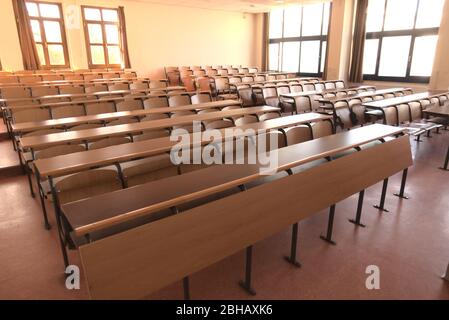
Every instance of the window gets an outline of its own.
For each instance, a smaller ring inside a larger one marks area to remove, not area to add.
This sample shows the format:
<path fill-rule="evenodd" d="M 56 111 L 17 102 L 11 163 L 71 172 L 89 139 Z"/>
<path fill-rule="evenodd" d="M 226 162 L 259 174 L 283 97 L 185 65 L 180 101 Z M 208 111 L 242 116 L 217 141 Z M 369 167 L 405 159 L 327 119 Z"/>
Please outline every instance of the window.
<path fill-rule="evenodd" d="M 293 72 L 305 76 L 321 76 L 324 70 L 326 55 L 327 36 L 330 16 L 330 2 L 308 5 L 295 5 L 277 9 L 270 12 L 269 31 L 269 69 L 273 71 Z"/>
<path fill-rule="evenodd" d="M 38 55 L 41 68 L 45 69 L 64 68 L 68 68 L 70 67 L 64 23 L 61 4 L 59 3 L 55 3 L 31 1 L 25 1 L 29 19 L 29 25 L 31 30 Z"/>
<path fill-rule="evenodd" d="M 119 17 L 118 9 L 93 7 L 82 6 L 84 27 L 89 65 L 91 68 L 106 67 L 122 67 L 123 62 L 121 29 Z"/>
<path fill-rule="evenodd" d="M 443 10 L 444 0 L 369 0 L 366 28 L 366 33 L 363 69 L 364 79 L 369 80 L 401 81 L 408 82 L 420 82 L 425 83 L 429 82 L 432 71 L 438 37 L 439 27 Z"/>

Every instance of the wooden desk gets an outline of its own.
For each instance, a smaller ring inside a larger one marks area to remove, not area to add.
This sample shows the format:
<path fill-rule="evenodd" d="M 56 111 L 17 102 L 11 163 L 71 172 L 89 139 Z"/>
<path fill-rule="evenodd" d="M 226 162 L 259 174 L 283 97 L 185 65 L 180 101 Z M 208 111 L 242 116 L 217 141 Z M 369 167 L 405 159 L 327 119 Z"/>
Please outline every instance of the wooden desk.
<path fill-rule="evenodd" d="M 20 144 L 24 150 L 32 150 L 35 148 L 43 148 L 68 143 L 88 141 L 88 140 L 139 133 L 145 131 L 170 128 L 174 126 L 190 125 L 195 121 L 209 121 L 238 116 L 251 115 L 273 112 L 280 112 L 279 108 L 264 106 L 245 108 L 185 116 L 174 118 L 157 120 L 128 124 L 77 131 L 58 133 L 40 136 L 25 137 L 20 140 Z"/>
<path fill-rule="evenodd" d="M 238 186 L 244 183 L 248 183 L 262 177 L 259 165 L 241 165 L 235 166 L 224 165 L 208 168 L 200 171 L 170 178 L 72 203 L 67 204 L 62 206 L 62 212 L 66 217 L 70 227 L 79 236 L 101 230 L 105 225 L 109 227 L 145 215 L 187 202 L 183 195 L 190 194 L 189 201 L 194 200 Z M 276 171 L 281 172 L 316 160 L 335 155 L 344 151 L 393 135 L 400 134 L 403 130 L 399 128 L 380 125 L 373 125 L 287 147 L 275 151 L 278 155 L 279 162 Z"/>
<path fill-rule="evenodd" d="M 37 171 L 42 178 L 61 176 L 91 168 L 101 166 L 107 166 L 111 164 L 125 162 L 137 158 L 143 158 L 168 152 L 178 143 L 175 141 L 170 141 L 170 137 L 160 138 L 137 142 L 100 149 L 65 155 L 47 159 L 36 160 L 34 164 Z M 227 138 L 232 139 L 248 136 L 251 132 L 245 131 L 250 130 L 257 133 L 286 128 L 302 124 L 328 120 L 332 118 L 330 116 L 314 113 L 309 113 L 292 116 L 273 119 L 262 122 L 249 124 L 238 127 L 219 130 L 223 137 L 228 133 Z M 202 145 L 210 143 L 210 140 L 202 140 L 198 142 Z M 233 134 L 229 136 L 229 130 L 232 130 Z M 188 145 L 192 147 L 196 144 Z M 193 142 L 193 139 L 188 140 Z"/>
<path fill-rule="evenodd" d="M 61 87 L 77 85 L 80 86 L 92 85 L 103 84 L 131 83 L 138 82 L 148 83 L 153 82 L 165 82 L 168 80 L 151 80 L 148 78 L 139 78 L 118 78 L 104 79 L 82 80 L 53 80 L 36 82 L 28 83 L 0 83 L 0 91 L 4 88 L 9 88 L 13 87 L 18 88 L 33 89 L 31 88 L 54 87 Z"/>
<path fill-rule="evenodd" d="M 358 86 L 360 87 L 346 88 L 334 89 L 330 89 L 311 91 L 306 91 L 291 93 L 281 94 L 280 97 L 287 98 L 291 98 L 293 99 L 298 97 L 309 96 L 319 96 L 324 97 L 325 94 L 343 92 L 359 92 L 363 93 L 367 91 L 375 90 L 376 88 L 373 86 Z"/>
<path fill-rule="evenodd" d="M 147 116 L 153 114 L 171 114 L 176 112 L 202 110 L 218 108 L 223 108 L 229 106 L 241 106 L 241 102 L 236 100 L 221 100 L 212 102 L 197 104 L 175 107 L 156 108 L 150 109 L 130 111 L 109 113 L 101 114 L 50 120 L 35 122 L 12 124 L 12 131 L 15 133 L 24 133 L 38 130 L 54 128 L 55 127 L 64 127 L 87 123 L 90 122 L 99 122 L 97 121 L 105 122 L 117 119 L 123 119 Z"/>
<path fill-rule="evenodd" d="M 426 115 L 445 118 L 449 121 L 449 104 L 445 104 L 444 106 L 438 106 L 440 107 L 435 106 L 422 111 Z M 449 145 L 447 151 L 445 160 L 443 165 L 440 169 L 445 170 L 443 171 L 448 171 L 449 161 Z"/>

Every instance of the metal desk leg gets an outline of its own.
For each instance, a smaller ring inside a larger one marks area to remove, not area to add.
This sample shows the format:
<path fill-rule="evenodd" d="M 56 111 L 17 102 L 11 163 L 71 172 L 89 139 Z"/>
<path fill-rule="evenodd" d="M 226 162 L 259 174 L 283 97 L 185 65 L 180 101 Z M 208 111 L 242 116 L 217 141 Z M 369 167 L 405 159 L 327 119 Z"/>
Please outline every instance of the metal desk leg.
<path fill-rule="evenodd" d="M 408 168 L 403 171 L 403 173 L 401 183 L 400 191 L 399 193 L 395 193 L 394 195 L 400 198 L 404 199 L 408 199 L 410 198 L 404 195 L 406 183 L 408 171 Z"/>
<path fill-rule="evenodd" d="M 449 146 L 447 152 L 447 153 L 445 161 L 444 166 L 440 168 L 442 170 L 449 171 L 448 167 L 449 163 Z"/>
<path fill-rule="evenodd" d="M 359 196 L 357 210 L 355 219 L 351 219 L 348 221 L 358 226 L 362 227 L 366 227 L 365 225 L 361 223 L 361 217 L 362 213 L 365 190 L 362 190 L 359 194 Z"/>
<path fill-rule="evenodd" d="M 443 279 L 447 281 L 449 281 L 449 264 L 448 264 L 446 272 L 446 274 L 442 276 Z"/>
<path fill-rule="evenodd" d="M 328 227 L 326 236 L 321 235 L 320 238 L 325 241 L 333 245 L 336 245 L 336 242 L 332 240 L 333 226 L 334 217 L 335 213 L 336 205 L 332 205 L 330 208 L 328 222 Z"/>
<path fill-rule="evenodd" d="M 382 192 L 381 196 L 380 203 L 379 205 L 374 205 L 374 208 L 378 209 L 381 211 L 385 212 L 389 212 L 390 211 L 384 208 L 386 195 L 387 191 L 388 183 L 389 178 L 385 179 L 383 183 Z"/>
<path fill-rule="evenodd" d="M 245 279 L 244 281 L 240 281 L 239 284 L 245 291 L 251 295 L 256 295 L 256 291 L 252 288 L 251 284 L 252 268 L 252 246 L 251 246 L 246 249 L 246 262 L 245 275 Z"/>

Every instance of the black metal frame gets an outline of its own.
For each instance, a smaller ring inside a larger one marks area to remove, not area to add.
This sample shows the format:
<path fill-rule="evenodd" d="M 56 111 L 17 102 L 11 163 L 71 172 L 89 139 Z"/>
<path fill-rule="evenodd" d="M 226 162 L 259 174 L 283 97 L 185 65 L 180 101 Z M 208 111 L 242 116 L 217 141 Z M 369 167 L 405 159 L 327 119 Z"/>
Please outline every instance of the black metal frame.
<path fill-rule="evenodd" d="M 425 83 L 430 83 L 430 77 L 418 76 L 412 76 L 410 75 L 412 60 L 413 62 L 413 52 L 416 38 L 418 37 L 432 35 L 438 35 L 439 31 L 439 27 L 433 28 L 415 29 L 418 13 L 419 5 L 422 0 L 417 0 L 417 5 L 415 11 L 415 16 L 413 29 L 392 31 L 384 31 L 386 10 L 389 0 L 386 0 L 384 9 L 383 18 L 382 31 L 376 32 L 366 32 L 366 40 L 375 39 L 379 40 L 377 51 L 375 74 L 364 74 L 363 79 L 366 80 L 387 81 L 396 82 Z M 411 36 L 411 39 L 407 64 L 406 77 L 395 77 L 379 76 L 379 71 L 381 52 L 383 40 L 384 37 L 391 37 L 394 36 Z"/>
<path fill-rule="evenodd" d="M 325 8 L 326 3 L 323 3 L 322 11 L 321 28 L 321 35 L 311 36 L 288 37 L 288 38 L 283 37 L 281 38 L 269 39 L 268 44 L 266 45 L 275 44 L 279 44 L 278 57 L 278 71 L 280 70 L 282 65 L 281 48 L 281 44 L 288 42 L 295 42 L 316 41 L 320 41 L 318 65 L 318 73 L 305 73 L 301 72 L 301 67 L 300 62 L 302 47 L 301 45 L 300 47 L 298 59 L 299 59 L 298 71 L 297 75 L 308 77 L 320 77 L 324 74 L 321 71 L 322 58 L 326 59 L 326 56 L 322 57 L 323 43 L 324 42 L 328 43 L 328 37 L 330 24 L 330 20 L 332 9 L 332 5 L 330 5 L 329 14 L 329 24 L 327 34 L 323 36 L 323 27 Z M 283 10 L 282 27 L 282 34 L 284 34 L 284 26 L 285 10 Z M 303 12 L 303 7 L 301 7 L 301 32 L 302 34 Z"/>

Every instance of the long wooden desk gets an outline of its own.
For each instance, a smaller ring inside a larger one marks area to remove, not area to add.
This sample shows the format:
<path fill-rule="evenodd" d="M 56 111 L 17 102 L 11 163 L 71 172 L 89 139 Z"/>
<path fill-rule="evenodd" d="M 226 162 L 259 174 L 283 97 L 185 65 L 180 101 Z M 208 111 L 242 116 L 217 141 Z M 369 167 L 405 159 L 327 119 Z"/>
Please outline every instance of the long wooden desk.
<path fill-rule="evenodd" d="M 109 298 L 116 299 L 122 298 L 131 299 L 142 298 L 151 293 L 221 260 L 311 216 L 337 202 L 341 201 L 389 176 L 412 165 L 412 159 L 408 137 L 401 137 L 299 173 L 267 183 L 244 192 L 221 199 L 168 218 L 157 221 L 80 247 L 79 249 L 88 284 L 90 296 L 95 299 Z M 302 148 L 295 157 L 300 158 L 302 153 L 307 151 Z M 308 146 L 314 149 L 314 144 L 305 143 L 301 146 Z"/>
<path fill-rule="evenodd" d="M 22 133 L 45 129 L 48 129 L 56 127 L 64 127 L 98 121 L 109 121 L 119 119 L 123 119 L 139 117 L 155 114 L 171 114 L 176 112 L 202 110 L 219 108 L 223 108 L 229 106 L 240 106 L 242 102 L 235 100 L 221 100 L 212 102 L 197 104 L 175 107 L 156 108 L 150 109 L 130 111 L 109 113 L 101 114 L 50 120 L 35 122 L 12 124 L 12 131 L 15 133 Z"/>
<path fill-rule="evenodd" d="M 65 155 L 47 159 L 36 160 L 34 163 L 35 167 L 41 178 L 53 177 L 65 175 L 94 167 L 107 166 L 111 164 L 125 162 L 137 158 L 147 157 L 168 152 L 179 142 L 171 141 L 169 137 L 160 138 L 137 142 L 100 149 Z M 286 117 L 278 118 L 256 123 L 249 124 L 233 128 L 223 129 L 219 130 L 223 137 L 230 139 L 234 139 L 247 136 L 253 133 L 257 133 L 286 128 L 302 124 L 328 120 L 333 118 L 329 116 L 315 113 L 309 113 Z M 210 140 L 202 139 L 196 143 L 203 145 L 210 143 Z M 195 147 L 197 144 L 189 144 L 190 147 Z M 228 134 L 230 129 L 233 135 Z M 188 141 L 194 141 L 192 138 Z"/>
<path fill-rule="evenodd" d="M 28 83 L 0 83 L 0 91 L 4 88 L 20 88 L 29 89 L 51 87 L 63 87 L 72 85 L 83 86 L 89 86 L 101 84 L 108 84 L 129 83 L 140 82 L 144 83 L 157 82 L 167 82 L 167 80 L 150 80 L 150 78 L 139 78 L 136 77 L 132 78 L 117 78 L 103 79 L 81 80 L 52 80 L 36 82 Z M 1 75 L 0 78 L 1 81 Z"/>
<path fill-rule="evenodd" d="M 69 224 L 79 237 L 103 228 L 105 224 L 109 226 L 178 205 L 186 201 L 180 196 L 191 193 L 190 201 L 229 189 L 250 182 L 263 176 L 258 165 L 250 166 L 240 165 L 236 166 L 222 165 L 224 166 L 208 168 L 203 172 L 195 174 L 211 178 L 207 183 L 209 188 L 205 188 L 203 182 L 200 190 L 195 184 L 196 181 L 204 181 L 204 179 L 193 179 L 194 174 L 188 174 L 159 181 L 80 201 L 62 206 L 62 211 L 68 219 Z M 276 172 L 282 172 L 312 161 L 329 157 L 350 149 L 393 135 L 401 134 L 404 129 L 376 124 L 369 126 L 287 147 L 275 151 L 278 155 L 279 162 L 276 168 Z M 177 185 L 176 194 L 170 193 L 170 186 Z M 166 198 L 161 202 L 160 196 Z M 157 202 L 153 202 L 155 198 L 159 198 Z M 217 180 L 220 180 L 220 185 L 217 185 Z M 159 188 L 153 188 L 156 184 Z"/>
<path fill-rule="evenodd" d="M 263 106 L 259 107 L 242 108 L 238 109 L 191 115 L 174 118 L 157 120 L 106 127 L 77 131 L 58 133 L 39 136 L 24 137 L 20 140 L 20 144 L 24 150 L 32 150 L 35 148 L 43 148 L 68 143 L 88 141 L 88 140 L 139 133 L 143 131 L 155 130 L 169 128 L 175 126 L 190 125 L 195 121 L 209 121 L 238 116 L 260 114 L 272 112 L 279 112 L 280 108 L 274 107 Z"/>

